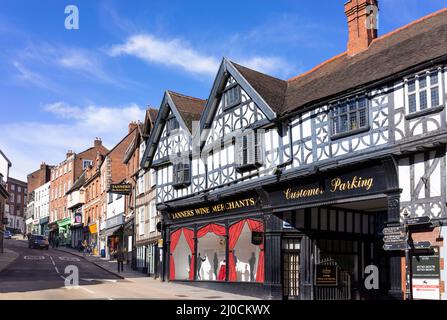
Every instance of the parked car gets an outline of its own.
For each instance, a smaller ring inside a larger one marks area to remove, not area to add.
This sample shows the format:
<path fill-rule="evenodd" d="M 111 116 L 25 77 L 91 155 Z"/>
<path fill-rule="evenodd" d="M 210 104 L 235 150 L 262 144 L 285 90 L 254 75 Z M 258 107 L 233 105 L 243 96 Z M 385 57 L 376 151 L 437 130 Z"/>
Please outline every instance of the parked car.
<path fill-rule="evenodd" d="M 46 237 L 42 235 L 31 235 L 31 237 L 29 239 L 29 248 L 32 249 L 39 248 L 48 250 L 49 248 L 49 243 Z"/>
<path fill-rule="evenodd" d="M 7 229 L 4 233 L 4 239 L 12 239 L 12 233 L 8 230 Z"/>

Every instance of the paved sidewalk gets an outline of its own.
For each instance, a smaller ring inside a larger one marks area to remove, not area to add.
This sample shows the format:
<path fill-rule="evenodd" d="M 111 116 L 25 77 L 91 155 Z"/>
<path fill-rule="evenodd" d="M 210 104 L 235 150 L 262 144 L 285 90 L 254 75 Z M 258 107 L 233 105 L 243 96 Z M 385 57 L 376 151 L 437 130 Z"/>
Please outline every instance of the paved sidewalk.
<path fill-rule="evenodd" d="M 4 253 L 0 253 L 0 272 L 7 267 L 18 258 L 19 254 L 15 252 L 8 249 L 4 248 Z"/>
<path fill-rule="evenodd" d="M 105 270 L 121 278 L 126 282 L 132 282 L 140 292 L 144 292 L 145 298 L 150 299 L 170 299 L 217 300 L 258 300 L 257 298 L 218 291 L 187 285 L 170 282 L 161 282 L 160 280 L 149 277 L 147 275 L 137 271 L 131 270 L 130 266 L 125 264 L 123 273 L 117 273 L 117 261 L 110 261 L 107 259 L 95 256 L 84 255 L 77 250 L 63 247 L 52 249 L 63 252 L 70 253 L 76 256 L 84 258 L 92 263 Z"/>
<path fill-rule="evenodd" d="M 124 272 L 120 273 L 117 272 L 117 261 L 112 261 L 106 258 L 102 258 L 98 256 L 92 256 L 88 254 L 85 255 L 81 252 L 75 249 L 63 247 L 58 248 L 53 248 L 53 249 L 69 253 L 83 258 L 103 269 L 113 274 L 122 279 L 129 278 L 137 278 L 141 277 L 142 278 L 147 276 L 139 272 L 135 271 L 131 269 L 130 265 L 124 264 Z"/>

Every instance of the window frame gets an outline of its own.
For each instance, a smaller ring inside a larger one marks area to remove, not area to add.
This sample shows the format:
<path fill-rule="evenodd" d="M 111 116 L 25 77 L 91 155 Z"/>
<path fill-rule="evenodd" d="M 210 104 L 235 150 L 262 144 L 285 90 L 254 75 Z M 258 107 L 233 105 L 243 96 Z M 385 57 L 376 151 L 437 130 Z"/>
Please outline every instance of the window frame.
<path fill-rule="evenodd" d="M 410 120 L 417 117 L 441 111 L 444 107 L 445 103 L 444 90 L 444 76 L 443 67 L 439 66 L 434 68 L 424 70 L 404 78 L 404 94 L 405 116 L 406 120 Z M 432 89 L 438 87 L 438 105 L 432 105 Z M 422 91 L 426 93 L 427 106 L 421 110 L 420 99 Z M 410 111 L 410 95 L 415 94 L 415 111 Z M 437 84 L 433 86 L 431 79 L 432 73 L 437 73 Z M 414 91 L 409 92 L 409 83 L 414 80 L 415 82 L 415 87 Z M 420 86 L 420 78 L 425 77 L 426 83 L 425 87 L 421 89 Z"/>
<path fill-rule="evenodd" d="M 166 120 L 166 131 L 169 136 L 172 132 L 174 132 L 180 129 L 180 124 L 178 120 L 175 116 L 176 115 L 172 114 Z M 173 123 L 175 123 L 175 126 L 173 126 Z"/>
<path fill-rule="evenodd" d="M 265 136 L 260 134 L 257 130 L 248 130 L 235 137 L 234 147 L 235 149 L 234 156 L 235 154 L 235 163 L 236 171 L 240 173 L 247 171 L 258 169 L 264 165 L 265 161 Z M 252 135 L 253 134 L 254 138 L 252 142 L 248 140 L 249 135 Z M 251 142 L 252 144 L 252 149 L 248 148 Z M 251 162 L 249 158 L 254 159 Z M 252 155 L 249 154 L 251 149 Z M 242 146 L 240 145 L 242 142 Z"/>
<path fill-rule="evenodd" d="M 173 168 L 172 172 L 173 176 L 173 187 L 176 189 L 184 188 L 190 185 L 191 183 L 191 178 L 192 174 L 191 169 L 191 165 L 192 161 L 189 157 L 187 162 L 186 163 L 185 159 L 180 160 L 173 163 Z M 179 171 L 183 171 L 183 178 L 179 181 L 178 176 Z M 187 179 L 185 179 L 185 171 L 188 171 L 189 171 L 189 176 L 188 174 Z M 187 169 L 188 168 L 187 170 L 185 169 L 185 165 Z"/>
<path fill-rule="evenodd" d="M 370 130 L 370 115 L 371 105 L 370 96 L 365 92 L 355 94 L 332 102 L 328 104 L 330 139 L 335 140 L 360 133 L 365 132 Z M 359 123 L 360 115 L 360 111 L 365 108 L 365 126 L 359 126 L 355 129 L 350 129 L 351 118 L 351 114 L 355 112 L 357 120 Z M 347 130 L 340 132 L 334 132 L 334 119 L 337 118 L 339 122 L 342 115 L 347 115 Z M 346 104 L 346 111 L 342 113 L 335 114 L 335 108 L 340 108 L 342 104 Z M 354 110 L 350 111 L 349 108 L 350 108 L 348 103 L 353 100 L 354 98 L 356 106 Z M 364 98 L 365 104 L 364 108 L 359 108 L 359 101 Z"/>
<path fill-rule="evenodd" d="M 224 100 L 223 106 L 223 110 L 226 111 L 238 105 L 242 102 L 242 89 L 240 85 L 236 82 L 235 82 L 224 89 L 222 97 Z M 228 97 L 229 93 L 234 90 L 237 90 L 234 92 L 237 92 L 237 96 L 235 100 L 230 103 L 228 101 Z"/>

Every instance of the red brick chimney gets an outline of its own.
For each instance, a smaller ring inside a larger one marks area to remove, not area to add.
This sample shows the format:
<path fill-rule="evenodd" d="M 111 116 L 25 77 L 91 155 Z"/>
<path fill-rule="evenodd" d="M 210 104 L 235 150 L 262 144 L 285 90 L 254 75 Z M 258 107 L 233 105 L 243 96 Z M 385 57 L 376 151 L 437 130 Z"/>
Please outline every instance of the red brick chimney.
<path fill-rule="evenodd" d="M 97 137 L 94 141 L 94 147 L 96 148 L 102 146 L 102 141 L 101 139 Z"/>
<path fill-rule="evenodd" d="M 130 122 L 128 126 L 128 133 L 130 133 L 137 128 L 138 125 L 137 122 Z"/>
<path fill-rule="evenodd" d="M 345 3 L 345 11 L 348 21 L 349 38 L 347 51 L 349 56 L 353 56 L 367 49 L 371 43 L 377 36 L 377 28 L 378 0 L 350 0 Z"/>
<path fill-rule="evenodd" d="M 68 150 L 66 154 L 66 157 L 67 159 L 73 155 L 75 153 L 71 150 Z"/>

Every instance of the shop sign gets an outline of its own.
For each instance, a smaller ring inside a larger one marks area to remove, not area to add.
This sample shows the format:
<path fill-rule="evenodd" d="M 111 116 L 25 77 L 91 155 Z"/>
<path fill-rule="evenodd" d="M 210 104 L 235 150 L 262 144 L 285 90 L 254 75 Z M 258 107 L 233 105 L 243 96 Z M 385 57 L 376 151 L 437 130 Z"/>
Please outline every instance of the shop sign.
<path fill-rule="evenodd" d="M 121 183 L 123 184 L 111 184 L 110 188 L 110 192 L 116 194 L 126 195 L 130 195 L 131 194 L 132 186 L 129 184 Z"/>
<path fill-rule="evenodd" d="M 254 197 L 243 198 L 243 199 L 224 201 L 226 202 L 220 202 L 206 206 L 178 211 L 170 213 L 171 220 L 175 220 L 180 219 L 197 217 L 209 215 L 214 214 L 218 214 L 230 212 L 233 213 L 245 209 L 254 208 L 257 202 Z"/>
<path fill-rule="evenodd" d="M 320 264 L 316 266 L 316 285 L 319 286 L 337 286 L 338 284 L 337 267 L 336 265 L 322 265 Z"/>
<path fill-rule="evenodd" d="M 377 165 L 368 168 L 358 169 L 338 174 L 329 174 L 325 177 L 318 179 L 300 179 L 295 182 L 286 184 L 281 189 L 271 192 L 271 201 L 273 205 L 281 206 L 292 203 L 295 204 L 304 204 L 345 198 L 354 196 L 374 194 L 386 191 L 385 173 L 382 166 Z"/>
<path fill-rule="evenodd" d="M 439 250 L 436 246 L 430 253 L 415 255 L 412 256 L 412 284 L 413 298 L 415 299 L 440 300 L 440 263 Z"/>
<path fill-rule="evenodd" d="M 88 226 L 89 231 L 91 234 L 95 234 L 99 232 L 98 231 L 97 224 L 96 223 Z"/>
<path fill-rule="evenodd" d="M 38 225 L 40 221 L 39 219 L 34 219 L 33 221 L 33 225 Z"/>
<path fill-rule="evenodd" d="M 158 247 L 161 248 L 163 247 L 163 239 L 159 239 L 158 242 Z"/>
<path fill-rule="evenodd" d="M 263 241 L 263 232 L 252 231 L 252 239 L 251 241 L 253 245 L 261 245 Z"/>

